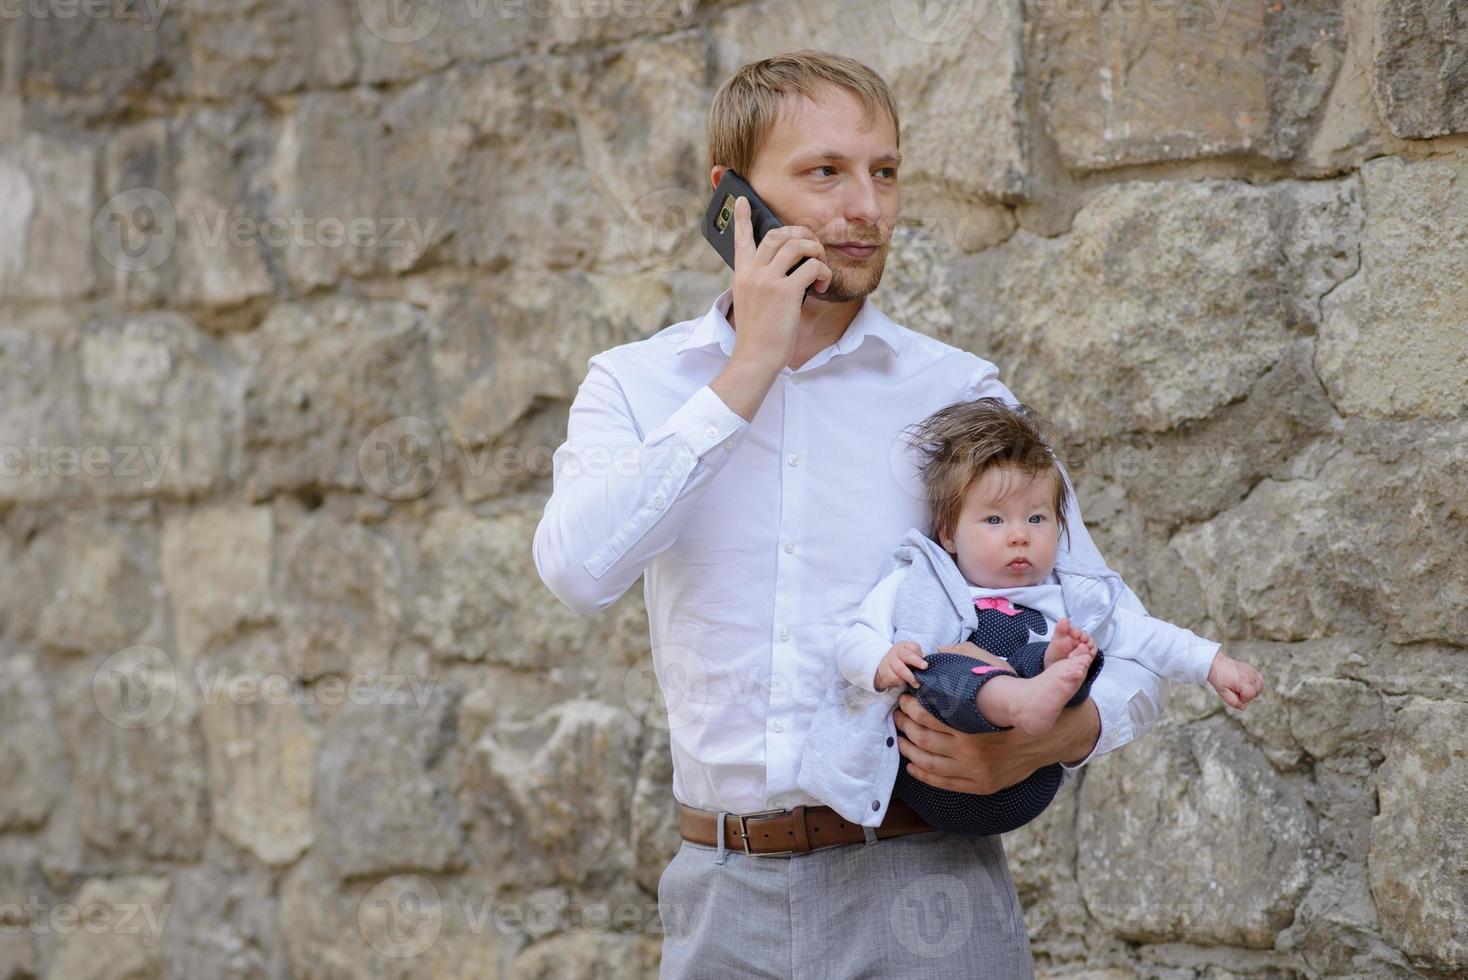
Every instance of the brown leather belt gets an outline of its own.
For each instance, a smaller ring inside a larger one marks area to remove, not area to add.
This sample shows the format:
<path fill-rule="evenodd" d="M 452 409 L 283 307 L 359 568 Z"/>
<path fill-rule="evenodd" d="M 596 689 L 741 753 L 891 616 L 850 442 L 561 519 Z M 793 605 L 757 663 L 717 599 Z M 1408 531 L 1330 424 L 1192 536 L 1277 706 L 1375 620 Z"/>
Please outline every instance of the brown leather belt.
<path fill-rule="evenodd" d="M 748 854 L 770 856 L 809 852 L 816 849 L 865 841 L 864 827 L 846 820 L 828 806 L 798 806 L 788 810 L 772 810 L 749 814 L 725 814 L 725 847 Z M 680 830 L 684 841 L 717 847 L 717 814 L 679 803 Z M 881 825 L 874 829 L 878 839 L 936 830 L 903 802 L 894 798 Z"/>

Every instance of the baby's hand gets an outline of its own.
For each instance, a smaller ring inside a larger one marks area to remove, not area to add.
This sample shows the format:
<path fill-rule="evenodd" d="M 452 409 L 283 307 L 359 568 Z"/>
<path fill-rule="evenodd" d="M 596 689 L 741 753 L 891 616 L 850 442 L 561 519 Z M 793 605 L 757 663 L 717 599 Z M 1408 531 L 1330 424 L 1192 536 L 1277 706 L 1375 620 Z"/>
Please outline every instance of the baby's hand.
<path fill-rule="evenodd" d="M 1241 710 L 1262 691 L 1263 683 L 1261 674 L 1249 664 L 1232 659 L 1220 650 L 1215 657 L 1208 676 L 1208 682 L 1225 702 L 1232 707 Z"/>
<path fill-rule="evenodd" d="M 911 641 L 903 641 L 892 646 L 879 663 L 874 680 L 874 687 L 880 691 L 905 683 L 915 688 L 919 685 L 909 666 L 915 666 L 921 669 L 926 669 L 928 665 L 918 644 Z"/>

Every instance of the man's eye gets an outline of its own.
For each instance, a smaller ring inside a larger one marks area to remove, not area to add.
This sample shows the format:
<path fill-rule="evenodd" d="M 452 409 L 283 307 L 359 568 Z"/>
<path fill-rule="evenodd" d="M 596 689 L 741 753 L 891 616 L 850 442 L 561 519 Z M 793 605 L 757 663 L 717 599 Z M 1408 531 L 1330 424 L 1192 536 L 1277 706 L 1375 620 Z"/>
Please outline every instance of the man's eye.
<path fill-rule="evenodd" d="M 897 173 L 896 168 L 887 167 L 889 168 L 883 168 L 877 172 L 884 174 L 889 178 L 895 179 Z"/>
<path fill-rule="evenodd" d="M 831 171 L 831 175 L 834 175 L 835 171 L 834 167 L 828 165 L 824 165 L 814 169 L 812 172 L 827 171 Z"/>

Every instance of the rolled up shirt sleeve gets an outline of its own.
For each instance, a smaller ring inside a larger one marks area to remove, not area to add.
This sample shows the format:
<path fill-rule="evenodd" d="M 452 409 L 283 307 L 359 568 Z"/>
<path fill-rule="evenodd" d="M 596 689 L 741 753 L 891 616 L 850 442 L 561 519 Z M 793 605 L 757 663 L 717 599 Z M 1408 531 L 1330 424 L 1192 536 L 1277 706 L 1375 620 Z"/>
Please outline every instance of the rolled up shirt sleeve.
<path fill-rule="evenodd" d="M 640 435 L 624 390 L 611 368 L 597 356 L 588 361 L 588 372 L 570 408 L 566 441 L 555 451 L 552 461 L 553 489 L 533 538 L 533 556 L 540 578 L 558 599 L 582 616 L 602 611 L 622 596 L 654 557 L 672 545 L 698 498 L 725 465 L 751 426 L 705 384 L 660 425 Z"/>

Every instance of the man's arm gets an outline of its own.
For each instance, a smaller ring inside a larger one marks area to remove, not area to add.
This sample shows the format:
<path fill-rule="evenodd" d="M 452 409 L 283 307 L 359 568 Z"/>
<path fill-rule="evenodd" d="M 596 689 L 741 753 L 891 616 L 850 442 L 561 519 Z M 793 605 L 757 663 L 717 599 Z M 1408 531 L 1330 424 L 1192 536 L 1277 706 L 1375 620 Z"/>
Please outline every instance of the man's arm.
<path fill-rule="evenodd" d="M 1090 699 L 1075 707 L 1064 709 L 1051 731 L 1041 736 L 1028 735 L 1016 728 L 997 733 L 962 733 L 945 725 L 925 709 L 912 694 L 902 694 L 894 720 L 900 732 L 899 752 L 909 760 L 908 772 L 917 779 L 940 788 L 980 795 L 991 794 L 1021 781 L 1039 768 L 1058 762 L 1080 759 L 1090 753 L 1100 733 L 1100 718 L 1094 703 Z M 962 644 L 939 649 L 972 654 L 973 644 Z"/>
<path fill-rule="evenodd" d="M 1062 764 L 1067 780 L 1083 765 L 1126 744 L 1145 733 L 1161 714 L 1168 681 L 1139 662 L 1119 657 L 1109 658 L 1092 685 L 1090 698 L 1099 714 L 1100 731 L 1090 751 L 1078 760 L 1060 758 L 1053 760 Z M 1068 531 L 1061 546 L 1076 560 L 1090 565 L 1108 567 L 1084 524 L 1077 495 L 1068 475 L 1062 467 L 1062 475 L 1070 491 L 1067 512 Z M 1123 582 L 1117 608 L 1142 616 L 1149 614 L 1133 590 Z"/>
<path fill-rule="evenodd" d="M 747 433 L 750 423 L 726 404 L 712 386 L 701 387 L 662 424 L 641 438 L 623 388 L 611 368 L 594 357 L 570 409 L 567 440 L 553 454 L 553 490 L 534 535 L 533 554 L 537 570 L 550 591 L 568 607 L 585 616 L 605 609 L 623 595 L 652 559 L 672 545 L 695 504 Z"/>

